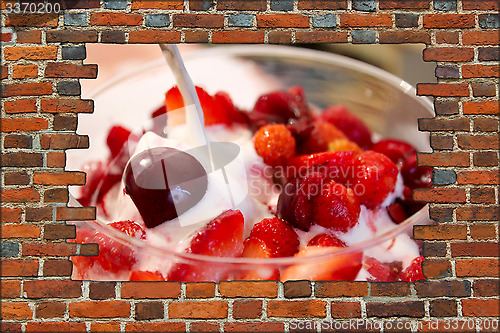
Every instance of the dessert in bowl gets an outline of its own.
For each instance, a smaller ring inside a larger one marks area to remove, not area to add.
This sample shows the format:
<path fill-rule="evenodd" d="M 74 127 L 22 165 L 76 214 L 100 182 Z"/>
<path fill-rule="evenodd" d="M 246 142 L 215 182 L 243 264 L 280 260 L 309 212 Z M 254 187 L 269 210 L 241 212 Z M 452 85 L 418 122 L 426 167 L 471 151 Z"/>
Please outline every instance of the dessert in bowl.
<path fill-rule="evenodd" d="M 74 257 L 74 277 L 97 280 L 161 280 L 184 281 L 256 280 L 343 280 L 412 281 L 421 277 L 419 244 L 411 238 L 412 225 L 429 223 L 425 204 L 412 201 L 413 188 L 431 186 L 429 169 L 416 166 L 416 151 L 428 150 L 428 137 L 418 131 L 416 119 L 429 116 L 432 108 L 427 100 L 416 96 L 409 84 L 375 67 L 340 56 L 296 48 L 263 46 L 233 46 L 203 50 L 186 57 L 186 67 L 196 85 L 205 119 L 206 142 L 201 145 L 193 139 L 194 134 L 185 118 L 190 113 L 165 62 L 152 63 L 114 80 L 94 94 L 96 110 L 87 123 L 80 121 L 80 132 L 91 134 L 90 152 L 69 154 L 68 166 L 82 169 L 88 173 L 87 185 L 72 190 L 72 203 L 97 206 L 97 221 L 77 222 L 77 243 L 99 243 L 101 253 L 96 257 Z"/>

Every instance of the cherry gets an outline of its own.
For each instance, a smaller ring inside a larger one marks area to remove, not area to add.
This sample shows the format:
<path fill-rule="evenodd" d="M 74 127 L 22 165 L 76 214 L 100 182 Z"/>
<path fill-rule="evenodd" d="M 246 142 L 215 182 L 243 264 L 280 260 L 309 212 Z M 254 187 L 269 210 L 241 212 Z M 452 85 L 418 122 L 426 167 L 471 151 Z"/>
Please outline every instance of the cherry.
<path fill-rule="evenodd" d="M 146 150 L 134 156 L 129 162 L 124 173 L 125 192 L 130 196 L 142 217 L 146 226 L 152 228 L 177 217 L 188 210 L 201 200 L 207 190 L 208 182 L 206 171 L 200 163 L 191 155 L 177 149 L 166 147 L 158 147 Z"/>

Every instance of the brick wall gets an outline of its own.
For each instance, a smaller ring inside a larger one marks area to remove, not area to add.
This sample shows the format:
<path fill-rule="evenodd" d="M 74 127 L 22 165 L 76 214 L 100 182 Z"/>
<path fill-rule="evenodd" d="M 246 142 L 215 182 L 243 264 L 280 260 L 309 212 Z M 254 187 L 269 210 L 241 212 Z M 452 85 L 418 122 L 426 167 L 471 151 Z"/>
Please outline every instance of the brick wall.
<path fill-rule="evenodd" d="M 408 1 L 233 0 L 189 1 L 74 0 L 49 2 L 61 4 L 61 13 L 16 14 L 7 12 L 16 2 L 2 0 L 2 102 L 2 208 L 2 330 L 45 331 L 89 330 L 96 331 L 185 331 L 294 331 L 296 318 L 304 321 L 368 319 L 372 322 L 420 323 L 418 331 L 473 331 L 491 328 L 492 320 L 499 315 L 498 252 L 498 99 L 499 17 L 497 1 L 412 0 Z M 420 130 L 431 132 L 432 153 L 420 154 L 418 164 L 434 167 L 434 188 L 416 191 L 415 198 L 430 202 L 430 216 L 438 224 L 414 228 L 415 237 L 424 241 L 424 273 L 429 279 L 415 283 L 277 282 L 157 283 L 71 281 L 71 255 L 95 255 L 95 247 L 66 242 L 75 236 L 75 230 L 63 221 L 92 219 L 94 208 L 67 208 L 68 186 L 85 184 L 85 173 L 65 170 L 65 150 L 84 149 L 89 145 L 88 136 L 76 134 L 78 113 L 90 113 L 93 109 L 92 101 L 80 99 L 79 78 L 96 78 L 97 66 L 83 64 L 86 43 L 160 43 L 424 43 L 423 61 L 436 62 L 437 83 L 419 83 L 418 94 L 434 97 L 436 117 L 419 121 Z M 372 331 L 381 331 L 381 326 L 373 326 Z M 385 332 L 397 329 L 386 326 Z"/>

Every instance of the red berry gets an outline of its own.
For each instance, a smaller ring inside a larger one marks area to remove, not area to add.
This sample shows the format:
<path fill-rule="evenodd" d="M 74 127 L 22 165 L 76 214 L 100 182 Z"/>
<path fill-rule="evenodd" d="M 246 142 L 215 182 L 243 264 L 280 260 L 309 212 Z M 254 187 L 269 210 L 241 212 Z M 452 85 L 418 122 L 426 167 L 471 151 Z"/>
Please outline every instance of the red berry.
<path fill-rule="evenodd" d="M 297 234 L 290 225 L 283 220 L 278 218 L 267 218 L 254 225 L 249 237 L 257 238 L 263 240 L 269 248 L 273 257 L 284 257 L 293 256 L 298 251 L 299 245 L 299 240 Z"/>
<path fill-rule="evenodd" d="M 424 257 L 420 256 L 420 257 L 415 258 L 412 262 L 401 274 L 401 280 L 409 282 L 413 282 L 419 280 L 426 279 L 422 272 L 422 264 L 420 264 L 424 261 Z"/>
<path fill-rule="evenodd" d="M 348 109 L 343 106 L 332 106 L 323 111 L 320 117 L 321 120 L 327 121 L 334 125 L 350 139 L 364 149 L 368 149 L 372 146 L 371 133 L 367 126 L 366 126 L 362 120 L 352 114 Z"/>
<path fill-rule="evenodd" d="M 310 171 L 318 172 L 329 180 L 335 180 L 344 184 L 346 179 L 352 179 L 354 170 L 352 163 L 356 153 L 352 151 L 342 151 L 340 152 L 325 152 L 306 155 L 300 155 L 293 158 L 288 161 L 287 176 L 290 179 L 298 177 L 302 177 Z"/>
<path fill-rule="evenodd" d="M 374 208 L 378 206 L 384 201 L 388 194 L 394 190 L 397 178 L 398 170 L 395 164 L 389 158 L 382 154 L 371 151 L 366 151 L 356 156 L 354 160 L 354 166 L 355 176 L 353 180 L 354 184 L 353 188 L 361 203 L 370 208 Z"/>
<path fill-rule="evenodd" d="M 157 271 L 156 272 L 146 271 L 132 271 L 129 278 L 130 281 L 165 281 L 165 279 L 162 274 Z"/>
<path fill-rule="evenodd" d="M 105 169 L 106 167 L 104 163 L 100 161 L 91 161 L 86 163 L 82 166 L 82 170 L 86 173 L 87 177 L 85 185 L 80 187 L 81 193 L 80 198 L 77 199 L 83 206 L 87 206 L 91 204 L 92 196 L 96 191 L 105 174 Z"/>
<path fill-rule="evenodd" d="M 402 264 L 400 261 L 396 261 L 388 263 L 383 263 L 376 259 L 371 257 L 368 257 L 363 264 L 365 268 L 372 276 L 374 281 L 383 282 L 390 282 L 399 280 L 402 268 Z"/>
<path fill-rule="evenodd" d="M 332 235 L 323 233 L 324 234 L 319 234 L 314 237 L 308 242 L 307 246 L 311 246 L 334 247 L 346 247 L 346 244 L 342 241 L 336 237 Z"/>
<path fill-rule="evenodd" d="M 388 213 L 391 219 L 394 223 L 399 224 L 407 219 L 409 216 L 406 211 L 404 207 L 401 203 L 397 202 L 395 202 L 386 207 Z"/>
<path fill-rule="evenodd" d="M 412 215 L 419 211 L 421 209 L 427 204 L 423 202 L 417 202 L 413 200 L 413 190 L 407 186 L 405 184 L 403 192 L 403 200 L 402 198 L 401 203 L 405 208 L 405 209 L 408 213 L 408 215 Z"/>
<path fill-rule="evenodd" d="M 273 166 L 283 165 L 284 163 L 295 155 L 295 140 L 290 131 L 286 127 L 285 125 L 279 124 L 272 124 L 261 127 L 255 134 L 254 139 L 254 144 L 257 154 L 262 157 L 266 164 Z"/>
<path fill-rule="evenodd" d="M 332 230 L 339 230 L 344 232 L 350 229 L 358 223 L 360 211 L 360 204 L 352 189 L 348 189 L 341 184 L 332 181 L 322 187 L 321 194 L 314 199 L 312 219 L 314 223 Z"/>
<path fill-rule="evenodd" d="M 279 271 L 277 268 L 266 265 L 258 265 L 257 267 L 251 266 L 247 269 L 242 268 L 241 276 L 238 278 L 241 280 L 279 280 Z M 267 246 L 266 242 L 261 239 L 253 237 L 250 237 L 245 240 L 244 245 L 244 249 L 242 253 L 241 257 L 248 258 L 272 258 L 271 249 Z"/>
<path fill-rule="evenodd" d="M 417 161 L 416 152 L 411 152 L 406 156 L 401 169 L 401 173 L 405 184 L 412 189 L 419 188 L 428 188 L 432 187 L 432 168 L 428 167 L 417 167 Z"/>
<path fill-rule="evenodd" d="M 229 210 L 224 212 L 217 217 L 200 230 L 192 240 L 186 252 L 194 254 L 219 257 L 236 257 L 240 255 L 243 249 L 243 242 L 244 220 L 242 213 L 238 210 Z M 192 263 L 176 263 L 169 272 L 168 281 L 212 281 L 217 282 L 228 277 L 228 273 L 231 267 L 220 264 L 207 264 L 193 261 Z"/>
<path fill-rule="evenodd" d="M 298 148 L 299 154 L 309 154 L 327 151 L 328 149 L 329 143 L 337 139 L 345 138 L 343 132 L 338 129 L 330 123 L 325 121 L 317 121 L 314 123 L 314 127 L 309 136 L 307 140 L 301 144 Z"/>
<path fill-rule="evenodd" d="M 121 126 L 113 126 L 110 130 L 107 137 L 106 141 L 111 154 L 112 159 L 116 157 L 120 152 L 127 141 L 131 133 L 129 130 Z"/>
<path fill-rule="evenodd" d="M 407 153 L 415 151 L 415 148 L 411 145 L 403 141 L 392 139 L 386 139 L 380 141 L 376 143 L 372 146 L 371 150 L 381 153 L 385 155 L 391 159 L 396 165 L 400 165 L 403 161 L 405 156 Z"/>

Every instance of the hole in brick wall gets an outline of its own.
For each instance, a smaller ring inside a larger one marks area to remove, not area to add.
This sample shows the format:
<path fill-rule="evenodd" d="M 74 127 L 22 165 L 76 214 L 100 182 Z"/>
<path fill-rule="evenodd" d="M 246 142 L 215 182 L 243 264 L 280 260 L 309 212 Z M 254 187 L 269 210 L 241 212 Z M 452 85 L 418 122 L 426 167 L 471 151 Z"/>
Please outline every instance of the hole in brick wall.
<path fill-rule="evenodd" d="M 412 218 L 424 223 L 427 219 L 427 212 L 414 203 L 406 190 L 417 182 L 410 166 L 412 152 L 405 152 L 401 158 L 392 156 L 397 165 L 404 164 L 406 175 L 396 177 L 397 167 L 388 160 L 383 167 L 377 154 L 377 171 L 384 175 L 389 187 L 391 200 L 383 200 L 387 194 L 381 183 L 372 188 L 373 184 L 361 181 L 362 176 L 329 176 L 345 188 L 360 184 L 364 191 L 348 192 L 359 204 L 348 213 L 361 220 L 345 227 L 345 218 L 338 217 L 332 209 L 334 194 L 325 185 L 320 195 L 311 195 L 310 211 L 305 221 L 313 221 L 310 233 L 296 229 L 301 249 L 318 234 L 329 234 L 319 243 L 324 245 L 336 238 L 340 238 L 340 249 L 327 260 L 317 258 L 332 246 L 313 247 L 313 251 L 301 250 L 299 256 L 313 256 L 315 264 L 311 266 L 302 262 L 276 262 L 272 265 L 196 262 L 191 258 L 172 257 L 170 252 L 190 247 L 190 236 L 208 222 L 201 219 L 198 223 L 176 229 L 174 223 L 167 222 L 155 228 L 146 228 L 132 201 L 123 191 L 120 179 L 127 160 L 142 149 L 133 148 L 137 140 L 129 140 L 125 149 L 113 160 L 107 145 L 116 146 L 129 132 L 115 129 L 111 141 L 106 141 L 112 126 L 120 126 L 143 135 L 143 128 L 156 129 L 159 124 L 150 120 L 152 112 L 162 107 L 165 93 L 174 83 L 157 45 L 108 45 L 88 44 L 86 63 L 99 65 L 99 79 L 82 82 L 82 98 L 95 100 L 95 113 L 90 115 L 80 115 L 78 133 L 91 136 L 89 151 L 68 151 L 68 169 L 82 169 L 88 173 L 88 185 L 83 188 L 86 204 L 97 204 L 99 219 L 106 223 L 114 223 L 115 229 L 88 231 L 79 228 L 79 242 L 100 242 L 101 256 L 92 258 L 76 258 L 73 278 L 97 280 L 128 280 L 134 270 L 132 278 L 143 279 L 169 278 L 175 280 L 275 279 L 360 280 L 373 279 L 387 281 L 408 279 L 412 270 L 419 265 L 412 262 L 421 254 L 420 244 L 410 239 L 411 227 L 402 229 Z M 239 109 L 251 110 L 259 95 L 300 85 L 313 108 L 320 110 L 342 105 L 364 121 L 373 133 L 373 141 L 388 137 L 410 142 L 419 150 L 429 150 L 428 135 L 417 130 L 417 118 L 432 117 L 430 102 L 413 96 L 409 86 L 377 69 L 343 58 L 330 62 L 333 53 L 354 58 L 381 68 L 412 83 L 434 81 L 434 66 L 421 61 L 423 47 L 412 45 L 320 45 L 324 53 L 320 58 L 311 57 L 298 48 L 292 49 L 277 59 L 273 52 L 254 55 L 259 46 L 251 46 L 240 52 L 253 53 L 252 57 L 227 57 L 232 53 L 200 45 L 181 45 L 181 51 L 187 56 L 187 65 L 195 84 L 205 88 L 212 96 L 218 91 L 226 91 Z M 298 155 L 326 150 L 359 149 L 354 147 L 368 144 L 344 127 L 339 115 L 334 112 L 327 131 L 315 123 L 298 122 L 304 127 L 295 133 Z M 273 215 L 266 206 L 276 204 L 276 195 L 259 192 L 259 205 L 247 199 L 256 193 L 248 192 L 237 206 L 228 208 L 242 208 L 245 217 L 253 216 L 257 223 L 263 217 Z M 247 256 L 277 256 L 281 248 L 289 247 L 290 241 L 278 248 L 266 239 L 270 231 L 265 229 L 261 241 L 247 243 Z M 247 152 L 253 147 L 251 129 L 242 125 L 237 133 L 219 126 L 215 136 L 248 137 L 239 147 Z M 156 250 L 126 249 L 118 240 L 95 235 L 105 233 L 120 238 L 116 229 L 129 233 L 121 240 L 144 243 Z M 201 254 L 223 251 L 231 256 L 239 255 L 244 245 L 242 241 L 239 248 L 227 249 L 227 245 L 198 245 Z M 137 147 L 152 147 L 168 144 L 161 136 L 151 134 L 146 141 L 144 136 Z M 258 179 L 267 184 L 277 179 L 277 168 L 272 169 L 255 157 L 259 167 L 269 173 Z M 168 134 L 179 142 L 175 147 L 184 148 L 185 143 L 175 131 Z M 289 107 L 300 107 L 299 94 L 287 101 Z M 180 232 L 182 240 L 166 247 L 163 238 L 177 238 Z M 361 241 L 365 244 L 352 250 L 342 248 L 341 243 L 351 245 Z M 333 139 L 332 123 L 344 131 Z M 129 222 L 116 224 L 117 221 L 137 221 L 145 232 Z M 296 218 L 288 216 L 294 225 L 306 229 Z M 219 113 L 221 100 L 211 99 Z M 76 197 L 82 196 L 81 188 L 72 188 Z M 212 232 L 222 238 L 228 230 Z M 352 166 L 363 169 L 359 158 Z M 288 250 L 292 254 L 299 250 L 297 246 Z M 173 262 L 180 260 L 187 262 L 181 265 Z M 384 194 L 373 196 L 377 189 Z M 245 229 L 246 238 L 252 225 Z M 306 130 L 310 125 L 314 132 Z M 379 145 L 379 151 L 387 149 Z M 345 199 L 345 193 L 337 196 Z M 381 241 L 371 244 L 375 238 Z"/>

